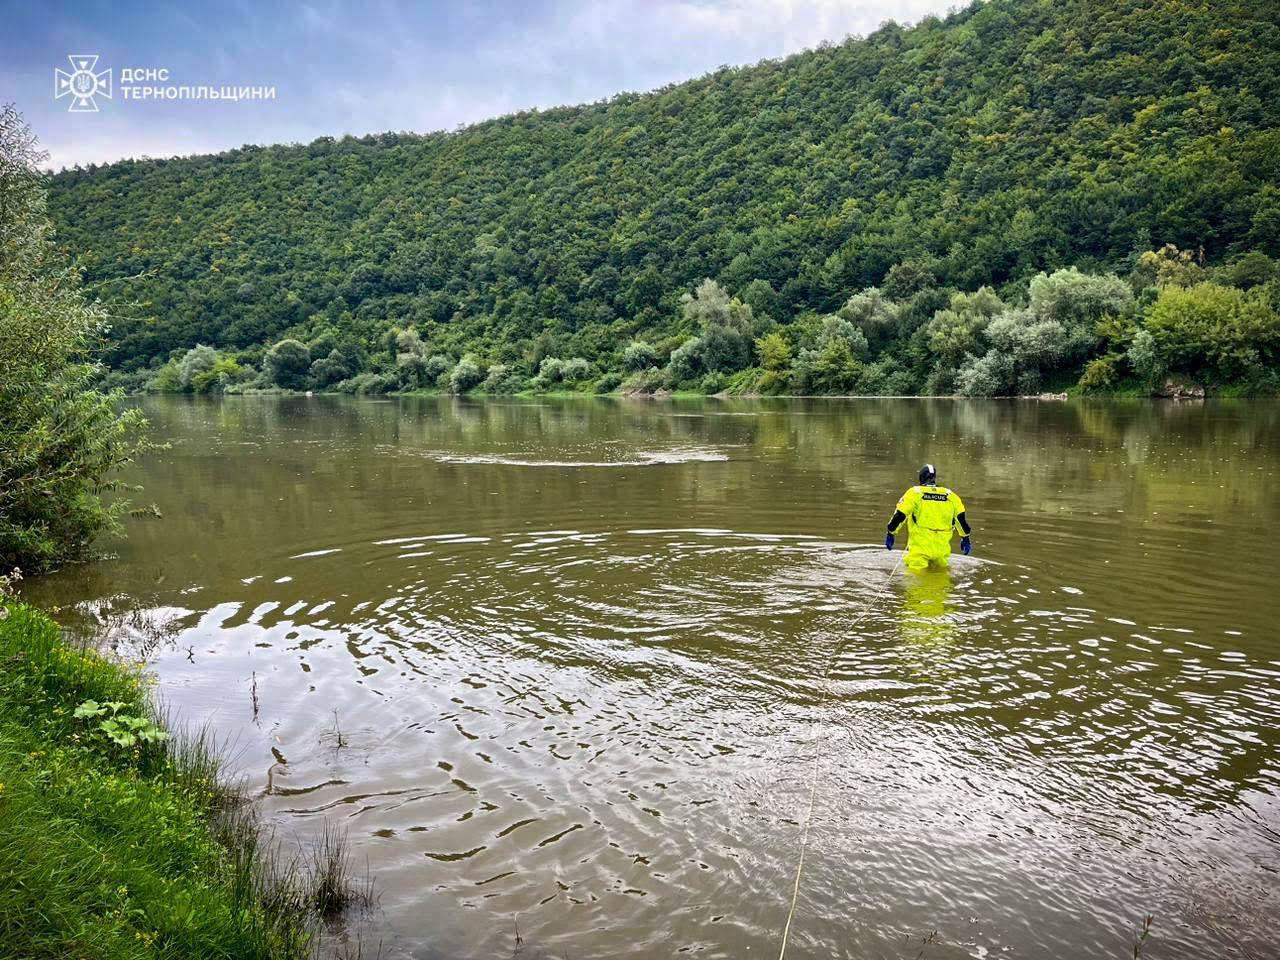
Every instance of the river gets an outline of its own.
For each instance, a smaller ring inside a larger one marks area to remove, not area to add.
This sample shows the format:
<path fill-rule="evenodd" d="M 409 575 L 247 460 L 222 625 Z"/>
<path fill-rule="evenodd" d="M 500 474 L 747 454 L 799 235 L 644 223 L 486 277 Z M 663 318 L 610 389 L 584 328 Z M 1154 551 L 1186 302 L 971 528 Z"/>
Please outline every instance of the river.
<path fill-rule="evenodd" d="M 73 630 L 107 634 L 120 652 L 147 660 L 160 696 L 187 723 L 206 723 L 234 744 L 233 760 L 283 837 L 309 837 L 325 817 L 347 829 L 360 870 L 367 863 L 381 901 L 365 937 L 388 958 L 777 956 L 811 796 L 814 810 L 787 957 L 1130 957 L 1143 915 L 1155 916 L 1144 957 L 1276 957 L 1280 891 L 1280 652 L 1273 538 L 1280 532 L 1280 406 L 1273 403 L 1117 403 L 917 400 L 705 401 L 251 398 L 140 400 L 157 438 L 170 444 L 129 470 L 164 517 L 130 517 L 113 556 L 25 584 Z M 925 460 L 966 500 L 976 548 L 945 572 L 906 574 L 882 544 L 885 521 Z"/>

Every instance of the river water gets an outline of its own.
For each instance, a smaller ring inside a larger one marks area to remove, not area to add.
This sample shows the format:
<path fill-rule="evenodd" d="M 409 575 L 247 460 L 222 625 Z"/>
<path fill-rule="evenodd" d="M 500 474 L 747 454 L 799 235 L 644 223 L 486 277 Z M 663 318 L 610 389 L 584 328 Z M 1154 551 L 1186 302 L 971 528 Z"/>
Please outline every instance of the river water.
<path fill-rule="evenodd" d="M 811 796 L 812 824 L 787 957 L 1130 957 L 1143 915 L 1155 916 L 1144 957 L 1280 956 L 1280 653 L 1274 539 L 1280 531 L 1280 405 L 923 401 L 349 400 L 345 398 L 142 400 L 156 437 L 171 444 L 131 471 L 164 518 L 130 518 L 116 556 L 26 584 L 74 630 L 106 631 L 123 653 L 146 658 L 165 702 L 235 742 L 234 760 L 283 836 L 309 837 L 326 818 L 347 828 L 357 863 L 369 866 L 381 904 L 364 939 L 390 958 L 777 956 Z M 966 501 L 977 548 L 945 572 L 906 574 L 882 544 L 885 520 L 926 459 Z"/>

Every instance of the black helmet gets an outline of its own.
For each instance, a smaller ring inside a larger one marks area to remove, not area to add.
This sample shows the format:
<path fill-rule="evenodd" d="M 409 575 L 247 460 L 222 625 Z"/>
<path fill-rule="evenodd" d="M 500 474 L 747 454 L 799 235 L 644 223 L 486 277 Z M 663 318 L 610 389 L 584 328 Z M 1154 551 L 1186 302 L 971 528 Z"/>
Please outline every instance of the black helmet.
<path fill-rule="evenodd" d="M 937 472 L 933 464 L 926 464 L 920 468 L 918 476 L 919 484 L 924 485 L 932 485 L 936 483 Z"/>

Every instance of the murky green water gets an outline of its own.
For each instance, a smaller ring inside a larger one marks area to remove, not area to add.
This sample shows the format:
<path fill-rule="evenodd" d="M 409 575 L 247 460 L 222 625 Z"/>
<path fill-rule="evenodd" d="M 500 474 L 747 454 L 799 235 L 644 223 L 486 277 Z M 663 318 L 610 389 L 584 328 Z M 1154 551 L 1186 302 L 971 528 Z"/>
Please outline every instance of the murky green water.
<path fill-rule="evenodd" d="M 1280 406 L 1264 404 L 1148 405 L 895 401 L 658 404 L 609 401 L 499 402 L 238 398 L 221 402 L 145 401 L 157 434 L 173 444 L 135 471 L 165 519 L 132 521 L 118 557 L 27 585 L 32 599 L 61 607 L 69 622 L 106 624 L 123 648 L 148 655 L 165 700 L 238 741 L 237 761 L 286 833 L 305 834 L 325 818 L 345 824 L 382 897 L 374 937 L 387 957 L 510 957 L 518 921 L 522 957 L 776 957 L 815 768 L 814 822 L 788 957 L 1129 957 L 1141 915 L 1156 914 L 1149 957 L 1275 956 L 1280 897 L 1280 651 L 1274 539 L 1280 532 Z M 925 459 L 967 500 L 978 550 L 943 574 L 904 576 L 881 544 L 886 516 Z"/>

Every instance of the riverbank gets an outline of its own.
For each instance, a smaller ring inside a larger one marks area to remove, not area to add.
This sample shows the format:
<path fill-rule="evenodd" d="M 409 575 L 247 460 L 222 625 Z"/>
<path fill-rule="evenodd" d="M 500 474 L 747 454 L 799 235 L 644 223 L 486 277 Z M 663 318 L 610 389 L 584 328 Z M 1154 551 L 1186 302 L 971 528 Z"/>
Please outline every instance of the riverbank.
<path fill-rule="evenodd" d="M 57 624 L 37 608 L 0 597 L 0 884 L 0 957 L 116 960 L 161 957 L 290 960 L 311 956 L 323 923 L 359 894 L 348 882 L 344 844 L 329 832 L 309 855 L 286 860 L 263 840 L 251 806 L 220 774 L 220 758 L 204 736 L 170 738 L 151 708 L 140 675 L 93 652 L 66 647 Z"/>
<path fill-rule="evenodd" d="M 422 389 L 374 394 L 354 394 L 359 399 L 464 397 L 475 400 L 546 400 L 591 398 L 653 401 L 726 400 L 760 400 L 783 401 L 806 400 L 985 400 L 998 401 L 1027 400 L 1064 402 L 1075 401 L 1150 401 L 1154 403 L 1169 401 L 1242 400 L 1275 400 L 1278 393 L 1229 387 L 1214 391 L 1199 386 L 1175 387 L 1155 391 L 1149 388 L 1119 388 L 1086 392 L 1077 388 L 1003 397 L 967 397 L 955 394 L 928 395 L 920 394 L 776 394 L 719 392 L 707 394 L 690 391 L 613 391 L 606 393 L 587 391 L 525 391 L 503 394 L 490 394 L 479 391 L 457 394 L 437 389 Z M 354 396 L 336 391 L 299 391 L 272 389 L 245 391 L 227 391 L 224 396 L 272 397 Z M 152 396 L 183 396 L 183 394 L 138 392 L 128 395 L 134 398 Z"/>
<path fill-rule="evenodd" d="M 1038 392 L 980 397 L 968 396 L 958 393 L 777 393 L 730 386 L 710 392 L 649 386 L 610 385 L 608 389 L 598 389 L 597 381 L 586 381 L 578 388 L 534 389 L 494 392 L 481 387 L 458 393 L 442 387 L 350 391 L 342 389 L 296 390 L 277 387 L 234 386 L 218 393 L 230 396 L 344 396 L 373 397 L 431 397 L 454 396 L 501 400 L 537 398 L 544 399 L 592 397 L 667 400 L 718 398 L 723 399 L 934 399 L 1137 400 L 1274 399 L 1280 395 L 1280 383 L 1256 381 L 1221 384 L 1206 384 L 1188 380 L 1169 378 L 1157 384 L 1142 382 L 1131 378 L 1103 386 L 1082 387 L 1073 380 L 1059 378 Z M 184 391 L 161 391 L 134 389 L 127 392 L 129 396 L 182 395 Z"/>

